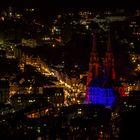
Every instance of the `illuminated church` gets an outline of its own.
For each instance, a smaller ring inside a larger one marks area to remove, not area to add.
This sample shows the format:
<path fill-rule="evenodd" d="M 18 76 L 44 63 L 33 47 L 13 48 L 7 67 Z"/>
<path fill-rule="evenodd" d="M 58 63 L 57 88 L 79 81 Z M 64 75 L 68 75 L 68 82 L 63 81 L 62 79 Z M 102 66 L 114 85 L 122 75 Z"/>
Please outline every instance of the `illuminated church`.
<path fill-rule="evenodd" d="M 97 104 L 103 104 L 105 107 L 110 108 L 112 107 L 114 103 L 117 96 L 117 95 L 121 95 L 121 97 L 124 93 L 124 89 L 122 85 L 118 82 L 116 78 L 115 65 L 114 56 L 111 49 L 111 41 L 110 32 L 108 38 L 108 39 L 106 52 L 104 56 L 103 62 L 101 62 L 99 56 L 96 43 L 96 37 L 94 33 L 93 38 L 93 43 L 92 50 L 90 55 L 89 70 L 87 78 L 87 88 L 86 99 L 86 103 Z"/>

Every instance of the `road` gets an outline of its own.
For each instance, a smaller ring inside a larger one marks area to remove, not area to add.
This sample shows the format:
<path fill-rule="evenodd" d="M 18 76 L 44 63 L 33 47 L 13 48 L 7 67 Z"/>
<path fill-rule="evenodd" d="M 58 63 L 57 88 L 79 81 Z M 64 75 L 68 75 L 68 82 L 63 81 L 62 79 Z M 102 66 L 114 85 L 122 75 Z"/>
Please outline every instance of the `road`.
<path fill-rule="evenodd" d="M 21 62 L 20 67 L 22 68 L 26 64 L 30 65 L 36 68 L 36 70 L 43 74 L 45 76 L 52 76 L 57 78 L 58 82 L 55 82 L 55 85 L 58 87 L 63 87 L 64 89 L 65 96 L 65 100 L 64 102 L 66 106 L 73 104 L 79 103 L 77 104 L 79 104 L 83 102 L 83 99 L 81 102 L 81 97 L 85 96 L 86 88 L 86 86 L 81 83 L 80 84 L 80 79 L 76 79 L 74 80 L 69 77 L 65 74 L 54 69 L 50 67 L 42 60 L 38 57 L 36 58 L 32 58 L 32 56 L 23 55 L 22 59 L 21 57 Z"/>

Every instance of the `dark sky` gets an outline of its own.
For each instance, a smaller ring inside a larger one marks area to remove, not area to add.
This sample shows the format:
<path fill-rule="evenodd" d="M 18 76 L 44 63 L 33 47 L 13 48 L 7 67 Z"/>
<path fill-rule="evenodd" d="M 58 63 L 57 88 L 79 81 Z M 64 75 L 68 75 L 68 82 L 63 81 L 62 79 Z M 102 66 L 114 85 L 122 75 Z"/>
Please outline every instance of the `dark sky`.
<path fill-rule="evenodd" d="M 54 6 L 55 4 L 55 7 L 60 6 L 64 7 L 65 6 L 70 6 L 74 7 L 75 5 L 75 7 L 80 6 L 78 7 L 83 6 L 88 6 L 92 7 L 93 5 L 93 7 L 97 5 L 103 7 L 107 6 L 111 7 L 112 5 L 115 6 L 121 6 L 121 5 L 123 6 L 130 7 L 135 5 L 136 7 L 139 0 L 1 0 L 0 4 L 1 6 L 3 2 L 5 4 L 9 4 L 13 3 L 11 4 L 26 5 L 27 5 L 46 6 L 44 5 Z"/>
<path fill-rule="evenodd" d="M 139 7 L 138 0 L 1 0 L 0 4 L 0 8 L 1 7 L 9 5 L 13 5 L 20 8 L 21 7 L 25 7 L 29 6 L 32 7 L 37 7 L 41 9 L 46 12 L 51 12 L 67 10 L 71 11 L 71 10 L 88 9 L 98 9 L 115 8 L 135 8 L 139 9 Z"/>

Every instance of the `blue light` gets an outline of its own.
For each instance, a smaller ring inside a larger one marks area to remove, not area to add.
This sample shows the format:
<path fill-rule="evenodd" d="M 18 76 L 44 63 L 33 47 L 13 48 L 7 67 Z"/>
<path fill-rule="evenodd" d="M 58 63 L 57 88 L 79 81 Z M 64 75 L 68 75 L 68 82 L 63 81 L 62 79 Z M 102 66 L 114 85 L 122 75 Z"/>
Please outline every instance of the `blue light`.
<path fill-rule="evenodd" d="M 115 100 L 115 96 L 113 88 L 106 88 L 92 87 L 88 87 L 87 90 L 87 101 L 88 103 L 97 104 L 102 104 L 106 107 L 111 108 L 111 107 L 113 104 Z"/>

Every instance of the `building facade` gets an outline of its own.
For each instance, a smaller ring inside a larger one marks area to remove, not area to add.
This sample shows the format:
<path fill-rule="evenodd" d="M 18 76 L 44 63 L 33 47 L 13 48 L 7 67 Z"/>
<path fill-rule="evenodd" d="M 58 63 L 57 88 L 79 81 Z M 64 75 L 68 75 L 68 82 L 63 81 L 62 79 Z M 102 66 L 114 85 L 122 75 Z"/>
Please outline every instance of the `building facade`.
<path fill-rule="evenodd" d="M 91 54 L 90 56 L 89 69 L 87 80 L 87 88 L 86 101 L 87 103 L 98 104 L 102 104 L 106 107 L 110 108 L 112 107 L 116 97 L 118 96 L 122 96 L 124 93 L 123 86 L 118 81 L 116 77 L 115 67 L 115 63 L 114 56 L 111 49 L 111 40 L 110 33 L 109 33 L 107 45 L 107 50 L 104 57 L 103 61 L 99 61 L 102 60 L 99 56 L 97 49 L 96 41 L 96 37 L 94 33 L 93 38 L 93 44 Z"/>

